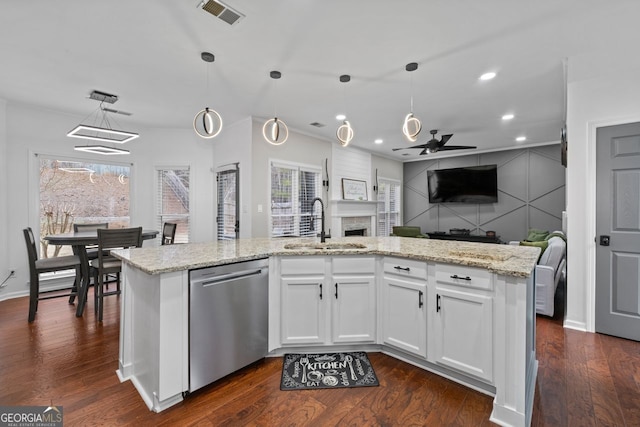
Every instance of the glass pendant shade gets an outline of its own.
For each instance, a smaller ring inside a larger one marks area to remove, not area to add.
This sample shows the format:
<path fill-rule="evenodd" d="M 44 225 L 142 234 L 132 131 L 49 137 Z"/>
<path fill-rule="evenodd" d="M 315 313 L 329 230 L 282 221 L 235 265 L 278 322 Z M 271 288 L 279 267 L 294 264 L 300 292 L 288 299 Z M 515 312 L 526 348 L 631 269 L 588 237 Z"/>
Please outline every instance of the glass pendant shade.
<path fill-rule="evenodd" d="M 287 141 L 288 135 L 288 128 L 286 124 L 281 120 L 275 117 L 266 121 L 263 126 L 263 136 L 266 141 L 273 145 L 280 145 Z"/>
<path fill-rule="evenodd" d="M 337 129 L 336 134 L 337 138 L 342 146 L 345 147 L 350 143 L 354 136 L 354 132 L 348 120 L 344 120 L 342 125 Z"/>
<path fill-rule="evenodd" d="M 199 136 L 206 139 L 210 139 L 216 137 L 222 129 L 223 123 L 220 114 L 213 110 L 206 107 L 206 108 L 197 113 L 194 119 L 193 124 L 194 130 L 197 134 Z"/>

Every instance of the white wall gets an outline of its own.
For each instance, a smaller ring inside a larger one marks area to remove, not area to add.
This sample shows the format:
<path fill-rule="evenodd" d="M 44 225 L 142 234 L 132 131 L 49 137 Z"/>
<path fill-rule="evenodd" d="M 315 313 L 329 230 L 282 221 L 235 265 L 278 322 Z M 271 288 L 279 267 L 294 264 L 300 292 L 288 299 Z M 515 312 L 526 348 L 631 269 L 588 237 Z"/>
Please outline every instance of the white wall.
<path fill-rule="evenodd" d="M 595 258 L 595 135 L 597 127 L 640 121 L 640 57 L 629 51 L 620 54 L 614 49 L 598 55 L 586 55 L 570 58 L 568 64 L 568 116 L 567 121 L 568 157 L 567 180 L 567 234 L 568 238 L 567 261 L 567 307 L 564 326 L 594 332 Z"/>
<path fill-rule="evenodd" d="M 7 102 L 5 115 L 2 110 L 5 104 L 0 104 L 0 125 L 6 120 L 6 144 L 0 139 L 0 151 L 3 155 L 0 165 L 8 178 L 0 186 L 0 192 L 6 191 L 0 202 L 1 226 L 5 231 L 1 240 L 6 256 L 2 256 L 1 274 L 9 268 L 16 269 L 17 277 L 9 280 L 7 288 L 0 289 L 0 300 L 14 296 L 27 295 L 28 269 L 27 257 L 22 229 L 28 226 L 38 230 L 38 169 L 34 153 L 50 154 L 81 159 L 103 161 L 107 160 L 133 164 L 131 183 L 131 222 L 147 228 L 155 228 L 155 167 L 189 165 L 191 169 L 192 208 L 191 241 L 210 241 L 214 235 L 214 220 L 213 203 L 215 192 L 214 177 L 211 171 L 213 154 L 211 142 L 197 137 L 191 129 L 150 129 L 128 124 L 122 119 L 122 126 L 130 130 L 139 132 L 141 136 L 127 145 L 132 155 L 106 157 L 73 151 L 75 145 L 82 144 L 81 140 L 66 137 L 66 133 L 85 118 L 26 105 Z"/>

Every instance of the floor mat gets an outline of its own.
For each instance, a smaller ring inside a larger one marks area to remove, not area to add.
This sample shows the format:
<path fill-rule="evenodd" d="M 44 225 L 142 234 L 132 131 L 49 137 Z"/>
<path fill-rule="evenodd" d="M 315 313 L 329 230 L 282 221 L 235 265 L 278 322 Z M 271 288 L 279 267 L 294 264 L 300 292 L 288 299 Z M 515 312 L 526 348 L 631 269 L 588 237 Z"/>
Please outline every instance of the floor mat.
<path fill-rule="evenodd" d="M 343 353 L 286 354 L 284 355 L 280 390 L 294 390 L 328 388 L 360 387 L 365 386 L 379 386 L 378 380 L 371 364 L 365 352 L 347 352 Z"/>

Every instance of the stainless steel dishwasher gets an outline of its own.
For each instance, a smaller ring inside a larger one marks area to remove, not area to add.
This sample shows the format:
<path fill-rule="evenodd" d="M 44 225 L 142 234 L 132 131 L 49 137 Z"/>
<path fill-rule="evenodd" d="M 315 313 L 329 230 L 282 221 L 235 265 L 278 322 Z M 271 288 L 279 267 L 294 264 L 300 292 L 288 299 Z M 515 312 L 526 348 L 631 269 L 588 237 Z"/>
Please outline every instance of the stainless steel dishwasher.
<path fill-rule="evenodd" d="M 195 270 L 190 270 L 189 361 L 189 393 L 215 381 L 266 356 L 268 343 L 268 259 L 257 260 Z"/>

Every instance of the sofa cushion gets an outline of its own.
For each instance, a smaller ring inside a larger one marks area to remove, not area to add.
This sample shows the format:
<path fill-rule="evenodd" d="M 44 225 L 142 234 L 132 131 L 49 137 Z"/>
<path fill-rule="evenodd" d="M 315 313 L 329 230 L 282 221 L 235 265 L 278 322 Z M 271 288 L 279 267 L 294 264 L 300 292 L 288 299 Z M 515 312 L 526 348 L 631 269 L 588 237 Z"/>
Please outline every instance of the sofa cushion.
<path fill-rule="evenodd" d="M 527 238 L 524 240 L 531 242 L 544 241 L 549 235 L 549 231 L 531 228 L 529 231 Z"/>

